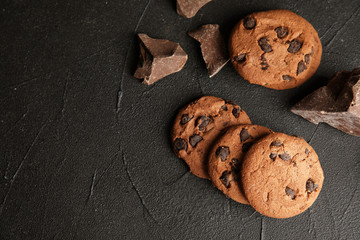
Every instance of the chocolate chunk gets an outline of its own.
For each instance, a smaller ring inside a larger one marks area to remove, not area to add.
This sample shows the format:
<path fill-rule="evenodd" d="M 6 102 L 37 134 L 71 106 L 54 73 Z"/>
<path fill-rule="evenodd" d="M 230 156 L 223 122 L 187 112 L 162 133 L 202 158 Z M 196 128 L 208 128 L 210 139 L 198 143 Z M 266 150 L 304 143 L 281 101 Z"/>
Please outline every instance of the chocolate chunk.
<path fill-rule="evenodd" d="M 278 147 L 283 145 L 283 143 L 277 140 L 273 141 L 270 145 L 272 147 Z"/>
<path fill-rule="evenodd" d="M 241 111 L 240 107 L 234 107 L 232 111 L 232 113 L 237 119 L 239 116 Z"/>
<path fill-rule="evenodd" d="M 259 45 L 262 50 L 263 51 L 267 53 L 272 51 L 272 48 L 267 37 L 262 37 L 258 42 Z"/>
<path fill-rule="evenodd" d="M 279 156 L 282 160 L 287 161 L 291 159 L 291 156 L 287 153 L 286 152 L 282 154 L 279 154 Z"/>
<path fill-rule="evenodd" d="M 287 81 L 291 81 L 292 79 L 292 77 L 288 75 L 282 75 L 283 80 Z"/>
<path fill-rule="evenodd" d="M 253 142 L 246 142 L 248 143 L 243 143 L 242 148 L 242 152 L 244 152 L 244 153 L 248 151 L 253 144 Z"/>
<path fill-rule="evenodd" d="M 256 20 L 252 17 L 246 17 L 244 20 L 243 24 L 246 29 L 251 30 L 251 29 L 255 28 L 256 24 Z"/>
<path fill-rule="evenodd" d="M 228 109 L 226 105 L 222 105 L 224 106 L 221 106 L 221 109 L 225 111 L 229 110 Z"/>
<path fill-rule="evenodd" d="M 266 55 L 264 54 L 266 53 L 262 54 L 260 59 L 261 63 L 260 61 L 261 69 L 264 70 L 268 69 L 269 66 L 266 59 L 264 55 Z"/>
<path fill-rule="evenodd" d="M 231 161 L 231 163 L 234 169 L 238 171 L 241 167 L 241 163 L 239 159 L 233 158 Z"/>
<path fill-rule="evenodd" d="M 305 152 L 305 154 L 309 154 L 310 153 L 308 149 L 306 147 Z"/>
<path fill-rule="evenodd" d="M 199 135 L 195 134 L 189 138 L 190 145 L 194 148 L 199 142 L 203 140 L 203 138 Z"/>
<path fill-rule="evenodd" d="M 307 69 L 307 68 L 303 60 L 301 60 L 298 64 L 297 71 L 297 75 L 298 75 Z"/>
<path fill-rule="evenodd" d="M 227 158 L 230 153 L 229 147 L 223 146 L 221 146 L 217 148 L 216 153 L 216 155 L 218 158 L 219 156 L 222 162 L 226 161 Z"/>
<path fill-rule="evenodd" d="M 241 63 L 245 61 L 246 59 L 246 54 L 240 54 L 236 56 L 232 59 L 236 62 Z"/>
<path fill-rule="evenodd" d="M 142 83 L 146 85 L 150 85 L 162 78 L 163 78 L 173 73 L 180 71 L 186 63 L 188 57 L 187 55 L 178 43 L 163 39 L 154 39 L 145 34 L 138 34 L 140 42 L 140 58 L 137 69 L 134 75 L 134 77 L 145 80 Z"/>
<path fill-rule="evenodd" d="M 201 52 L 207 68 L 209 76 L 212 77 L 220 71 L 226 64 L 229 61 L 228 52 L 226 48 L 226 45 L 222 36 L 219 29 L 219 25 L 215 24 L 208 24 L 202 26 L 194 31 L 188 33 L 189 36 L 200 42 Z"/>
<path fill-rule="evenodd" d="M 196 126 L 197 124 L 200 131 L 204 131 L 206 127 L 210 122 L 210 118 L 206 116 L 202 116 L 198 118 L 197 121 Z"/>
<path fill-rule="evenodd" d="M 293 199 L 294 200 L 296 196 L 295 197 L 296 192 L 292 189 L 288 187 L 286 187 L 285 191 L 286 195 L 290 196 L 292 200 Z"/>
<path fill-rule="evenodd" d="M 269 156 L 270 159 L 275 160 L 276 156 L 277 158 L 277 153 L 271 153 Z"/>
<path fill-rule="evenodd" d="M 191 117 L 187 114 L 183 114 L 181 117 L 181 119 L 180 124 L 183 125 L 189 122 L 193 117 L 192 115 Z"/>
<path fill-rule="evenodd" d="M 280 26 L 276 28 L 273 30 L 277 33 L 277 37 L 281 39 L 287 36 L 288 34 L 288 28 L 283 26 Z"/>
<path fill-rule="evenodd" d="M 304 57 L 305 62 L 307 65 L 310 61 L 310 57 L 311 58 L 310 54 L 306 54 Z"/>
<path fill-rule="evenodd" d="M 251 139 L 251 136 L 247 130 L 248 129 L 243 128 L 240 133 L 240 138 L 241 142 L 243 142 L 249 139 L 250 137 Z"/>
<path fill-rule="evenodd" d="M 314 191 L 318 188 L 318 184 L 315 184 L 312 179 L 308 179 L 306 183 L 306 190 L 309 194 L 310 193 Z"/>
<path fill-rule="evenodd" d="M 196 14 L 203 6 L 213 0 L 177 0 L 177 13 L 182 16 L 186 18 L 191 18 L 195 16 Z"/>
<path fill-rule="evenodd" d="M 220 177 L 219 179 L 220 179 L 223 184 L 226 188 L 229 188 L 230 186 L 229 176 L 231 172 L 229 171 L 224 171 Z"/>
<path fill-rule="evenodd" d="M 187 148 L 187 144 L 185 140 L 181 138 L 176 138 L 173 144 L 174 147 L 177 152 L 181 150 L 185 150 L 186 152 Z"/>
<path fill-rule="evenodd" d="M 287 50 L 287 51 L 291 53 L 295 53 L 299 51 L 300 50 L 302 46 L 302 42 L 301 42 L 296 39 L 295 39 L 291 41 L 289 46 Z"/>

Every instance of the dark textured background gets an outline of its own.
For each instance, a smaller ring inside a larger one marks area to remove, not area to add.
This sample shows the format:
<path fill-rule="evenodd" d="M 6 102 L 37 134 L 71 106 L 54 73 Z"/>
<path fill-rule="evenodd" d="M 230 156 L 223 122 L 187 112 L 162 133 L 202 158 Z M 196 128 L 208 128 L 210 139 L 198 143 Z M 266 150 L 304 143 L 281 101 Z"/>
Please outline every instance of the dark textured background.
<path fill-rule="evenodd" d="M 325 83 L 335 71 L 354 68 L 360 66 L 360 1 L 343 0 L 303 1 L 257 1 L 217 0 L 207 4 L 193 19 L 186 19 L 176 14 L 175 0 L 91 0 L 86 1 L 54 0 L 1 0 L 0 5 L 0 178 L 0 239 L 270 239 L 360 239 L 360 233 L 360 139 L 343 133 L 324 124 L 314 125 L 289 111 L 290 107 L 304 96 Z M 179 108 L 202 95 L 213 95 L 234 101 L 242 106 L 254 122 L 290 134 L 300 135 L 310 142 L 319 155 L 325 174 L 324 188 L 315 204 L 304 213 L 291 219 L 277 220 L 261 216 L 248 206 L 242 205 L 226 198 L 207 181 L 191 175 L 186 165 L 172 153 L 168 137 L 173 118 Z M 309 20 L 318 31 L 324 47 L 323 59 L 318 71 L 307 83 L 297 89 L 277 91 L 249 84 L 236 74 L 230 64 L 212 79 L 208 78 L 197 42 L 187 36 L 186 32 L 206 23 L 218 23 L 226 37 L 236 21 L 250 12 L 280 8 L 289 9 Z M 190 57 L 182 72 L 171 75 L 151 86 L 145 86 L 132 76 L 136 67 L 138 50 L 135 34 L 141 32 L 179 42 Z M 118 99 L 119 92 L 124 95 Z"/>

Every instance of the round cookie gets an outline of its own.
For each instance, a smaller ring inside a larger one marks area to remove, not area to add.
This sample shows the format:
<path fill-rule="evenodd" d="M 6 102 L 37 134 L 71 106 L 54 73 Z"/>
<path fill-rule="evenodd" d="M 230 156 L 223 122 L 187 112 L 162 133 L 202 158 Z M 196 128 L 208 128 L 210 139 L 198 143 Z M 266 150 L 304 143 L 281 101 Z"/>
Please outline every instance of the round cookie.
<path fill-rule="evenodd" d="M 264 215 L 275 218 L 288 218 L 300 214 L 312 205 L 320 193 L 323 183 L 324 175 L 317 155 L 313 148 L 302 138 L 291 136 L 281 133 L 273 133 L 254 143 L 244 158 L 241 174 L 241 178 L 245 195 L 253 208 Z"/>
<path fill-rule="evenodd" d="M 322 47 L 320 40 L 316 31 L 311 24 L 303 18 L 292 12 L 287 10 L 270 10 L 272 11 L 259 12 L 251 14 L 240 21 L 234 28 L 231 34 L 229 44 L 230 58 L 234 67 L 240 75 L 251 83 L 261 85 L 265 87 L 280 90 L 294 88 L 299 86 L 309 79 L 316 71 L 321 61 Z"/>
<path fill-rule="evenodd" d="M 237 202 L 245 204 L 249 204 L 243 192 L 240 179 L 240 171 L 244 155 L 252 144 L 259 139 L 273 132 L 266 127 L 255 125 L 239 125 L 237 126 L 229 127 L 224 134 L 217 140 L 209 154 L 209 174 L 213 184 L 216 187 L 229 197 Z"/>
<path fill-rule="evenodd" d="M 171 139 L 174 151 L 177 156 L 185 160 L 193 174 L 199 177 L 209 179 L 207 161 L 207 155 L 210 148 L 214 141 L 219 135 L 224 128 L 234 125 L 243 124 L 252 124 L 246 113 L 237 105 L 229 101 L 224 101 L 223 99 L 211 96 L 205 96 L 191 103 L 179 111 L 178 115 L 175 119 L 171 135 Z"/>

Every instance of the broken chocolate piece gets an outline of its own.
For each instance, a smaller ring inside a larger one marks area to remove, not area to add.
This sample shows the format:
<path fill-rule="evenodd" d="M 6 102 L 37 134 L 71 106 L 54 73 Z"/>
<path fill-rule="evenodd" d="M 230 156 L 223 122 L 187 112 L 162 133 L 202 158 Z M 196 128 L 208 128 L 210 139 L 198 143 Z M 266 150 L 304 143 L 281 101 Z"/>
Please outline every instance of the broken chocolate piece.
<path fill-rule="evenodd" d="M 195 16 L 196 14 L 201 8 L 212 0 L 177 0 L 177 13 L 182 16 L 186 18 L 191 18 Z"/>
<path fill-rule="evenodd" d="M 270 159 L 275 160 L 276 156 L 277 158 L 277 153 L 271 153 L 269 156 Z"/>
<path fill-rule="evenodd" d="M 185 140 L 181 138 L 177 138 L 174 142 L 174 145 L 173 145 L 175 149 L 177 152 L 181 150 L 185 150 L 186 152 L 187 148 L 187 144 Z"/>
<path fill-rule="evenodd" d="M 309 194 L 310 193 L 314 191 L 318 188 L 318 184 L 315 184 L 312 179 L 308 179 L 306 183 L 306 190 Z"/>
<path fill-rule="evenodd" d="M 287 153 L 286 152 L 282 154 L 279 154 L 279 156 L 282 160 L 287 161 L 289 161 L 291 158 L 291 156 Z"/>
<path fill-rule="evenodd" d="M 330 80 L 327 85 L 320 88 L 303 99 L 290 109 L 292 112 L 299 115 L 313 123 L 317 124 L 320 122 L 325 122 L 334 127 L 351 135 L 360 136 L 360 68 L 350 71 L 337 72 Z"/>
<path fill-rule="evenodd" d="M 136 71 L 134 77 L 141 79 L 144 79 L 143 84 L 150 85 L 162 78 L 176 72 L 180 71 L 186 63 L 188 57 L 187 55 L 178 43 L 163 39 L 154 39 L 145 34 L 138 34 L 140 41 L 140 60 Z"/>
<path fill-rule="evenodd" d="M 288 34 L 288 28 L 286 27 L 280 26 L 276 28 L 273 30 L 277 33 L 277 37 L 281 39 L 287 36 Z"/>
<path fill-rule="evenodd" d="M 221 146 L 217 148 L 216 153 L 216 155 L 218 158 L 219 156 L 222 162 L 226 161 L 227 158 L 230 153 L 229 147 L 223 146 Z"/>
<path fill-rule="evenodd" d="M 272 51 L 272 48 L 267 37 L 262 37 L 258 42 L 259 45 L 262 50 L 263 51 L 267 53 Z"/>
<path fill-rule="evenodd" d="M 291 42 L 289 42 L 290 44 L 287 50 L 287 51 L 291 53 L 295 53 L 297 52 L 301 49 L 302 45 L 302 43 L 296 39 L 292 40 Z"/>
<path fill-rule="evenodd" d="M 238 118 L 241 111 L 240 107 L 235 107 L 234 109 L 233 107 L 232 114 L 237 118 Z"/>
<path fill-rule="evenodd" d="M 307 68 L 303 60 L 301 60 L 298 64 L 297 71 L 297 75 L 298 75 L 307 69 Z"/>
<path fill-rule="evenodd" d="M 189 138 L 190 145 L 194 148 L 199 142 L 203 140 L 203 138 L 199 135 L 195 134 Z"/>
<path fill-rule="evenodd" d="M 240 133 L 240 138 L 241 142 L 243 142 L 249 139 L 250 137 L 251 139 L 251 136 L 247 130 L 248 129 L 243 128 Z"/>
<path fill-rule="evenodd" d="M 189 122 L 194 116 L 191 116 L 191 117 L 187 114 L 183 114 L 181 117 L 181 119 L 180 124 L 183 125 Z"/>
<path fill-rule="evenodd" d="M 277 140 L 273 141 L 270 145 L 272 147 L 278 147 L 283 145 L 283 143 Z"/>
<path fill-rule="evenodd" d="M 286 195 L 290 196 L 292 200 L 293 199 L 294 200 L 296 196 L 294 195 L 296 194 L 294 190 L 288 187 L 286 187 L 285 191 Z"/>
<path fill-rule="evenodd" d="M 260 60 L 261 60 L 260 65 L 261 65 L 261 69 L 264 70 L 268 69 L 269 66 L 266 59 L 264 55 L 266 53 L 262 54 Z"/>
<path fill-rule="evenodd" d="M 283 80 L 287 81 L 291 81 L 292 77 L 288 75 L 282 75 Z"/>
<path fill-rule="evenodd" d="M 310 54 L 306 54 L 304 57 L 305 62 L 307 65 L 310 61 L 310 57 L 311 58 Z"/>
<path fill-rule="evenodd" d="M 306 147 L 305 152 L 305 154 L 309 154 L 310 153 L 308 149 Z"/>
<path fill-rule="evenodd" d="M 256 25 L 256 20 L 252 17 L 246 17 L 244 20 L 243 24 L 245 28 L 249 30 L 253 29 Z"/>
<path fill-rule="evenodd" d="M 231 172 L 229 171 L 224 171 L 220 177 L 219 179 L 220 179 L 223 184 L 226 188 L 229 188 L 230 186 L 229 176 Z"/>
<path fill-rule="evenodd" d="M 228 109 L 226 105 L 222 105 L 224 106 L 221 106 L 221 109 L 225 111 L 229 110 Z"/>
<path fill-rule="evenodd" d="M 241 63 L 245 61 L 246 59 L 246 54 L 240 54 L 236 56 L 232 59 L 236 62 Z"/>
<path fill-rule="evenodd" d="M 208 24 L 202 26 L 194 31 L 188 33 L 189 36 L 200 42 L 201 52 L 207 68 L 209 76 L 212 77 L 220 71 L 226 64 L 229 60 L 225 42 L 220 32 L 218 24 Z"/>
<path fill-rule="evenodd" d="M 210 122 L 210 118 L 206 116 L 202 116 L 198 118 L 196 122 L 196 126 L 197 124 L 200 131 L 204 131 L 206 127 Z"/>

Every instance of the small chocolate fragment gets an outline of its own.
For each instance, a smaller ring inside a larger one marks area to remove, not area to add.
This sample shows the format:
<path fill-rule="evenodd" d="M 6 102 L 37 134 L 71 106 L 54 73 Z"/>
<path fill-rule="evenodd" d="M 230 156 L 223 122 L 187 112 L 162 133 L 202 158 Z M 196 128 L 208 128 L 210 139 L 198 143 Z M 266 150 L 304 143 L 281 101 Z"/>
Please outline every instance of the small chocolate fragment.
<path fill-rule="evenodd" d="M 292 77 L 288 75 L 282 75 L 283 80 L 287 81 L 291 81 L 292 79 Z"/>
<path fill-rule="evenodd" d="M 262 54 L 260 60 L 262 61 L 260 63 L 262 71 L 263 70 L 267 70 L 269 66 L 265 57 L 264 54 Z"/>
<path fill-rule="evenodd" d="M 320 88 L 303 99 L 290 109 L 292 112 L 299 115 L 313 123 L 317 124 L 320 122 L 325 122 L 331 126 L 336 128 L 348 134 L 360 137 L 360 78 L 359 74 L 360 68 L 354 70 L 351 72 L 345 71 L 336 73 L 330 80 L 326 86 Z"/>
<path fill-rule="evenodd" d="M 302 47 L 302 43 L 296 39 L 295 39 L 291 41 L 289 46 L 287 50 L 288 52 L 293 53 L 294 53 L 298 52 L 301 48 Z"/>
<path fill-rule="evenodd" d="M 196 14 L 201 8 L 212 0 L 177 0 L 177 13 L 182 16 L 186 18 L 191 18 L 195 16 Z"/>
<path fill-rule="evenodd" d="M 308 149 L 306 147 L 305 152 L 305 154 L 309 154 L 310 153 Z"/>
<path fill-rule="evenodd" d="M 271 153 L 269 156 L 270 159 L 275 160 L 276 156 L 277 158 L 277 153 Z"/>
<path fill-rule="evenodd" d="M 196 122 L 196 126 L 197 124 L 200 131 L 204 131 L 206 127 L 210 122 L 210 118 L 206 116 L 202 116 L 198 118 Z"/>
<path fill-rule="evenodd" d="M 229 188 L 230 186 L 229 176 L 231 172 L 229 171 L 224 171 L 219 179 L 220 179 L 223 184 L 226 188 Z"/>
<path fill-rule="evenodd" d="M 183 125 L 189 122 L 193 117 L 192 115 L 191 117 L 187 114 L 183 114 L 181 117 L 181 119 L 180 124 Z"/>
<path fill-rule="evenodd" d="M 237 119 L 239 116 L 241 111 L 240 107 L 234 107 L 232 111 L 232 113 Z"/>
<path fill-rule="evenodd" d="M 224 106 L 221 106 L 221 109 L 225 111 L 229 110 L 228 109 L 226 105 L 222 105 Z"/>
<path fill-rule="evenodd" d="M 227 158 L 230 153 L 229 147 L 223 146 L 221 146 L 217 148 L 216 153 L 216 155 L 218 158 L 219 156 L 222 162 L 226 161 Z"/>
<path fill-rule="evenodd" d="M 150 85 L 162 78 L 179 71 L 182 69 L 186 62 L 188 57 L 187 55 L 178 43 L 163 39 L 154 39 L 145 34 L 138 34 L 140 42 L 140 58 L 137 69 L 134 75 L 134 77 L 145 80 L 142 83 L 146 85 Z"/>
<path fill-rule="evenodd" d="M 249 139 L 250 137 L 251 139 L 251 136 L 247 130 L 248 129 L 243 128 L 240 133 L 240 138 L 241 142 L 243 142 Z"/>
<path fill-rule="evenodd" d="M 291 156 L 287 153 L 286 152 L 282 154 L 279 154 L 279 156 L 282 160 L 287 161 L 289 161 L 291 158 Z"/>
<path fill-rule="evenodd" d="M 190 145 L 194 148 L 199 142 L 203 140 L 203 138 L 199 135 L 195 134 L 189 138 Z"/>
<path fill-rule="evenodd" d="M 307 69 L 307 68 L 303 60 L 301 60 L 298 64 L 297 71 L 297 75 L 298 75 Z"/>
<path fill-rule="evenodd" d="M 277 33 L 277 37 L 281 39 L 286 37 L 288 34 L 288 28 L 283 26 L 280 26 L 276 28 L 273 30 Z"/>
<path fill-rule="evenodd" d="M 244 153 L 248 151 L 253 144 L 253 142 L 246 142 L 248 143 L 243 143 L 242 148 L 242 152 L 244 152 Z"/>
<path fill-rule="evenodd" d="M 256 24 L 256 20 L 252 17 L 246 17 L 243 22 L 243 24 L 246 29 L 250 30 L 254 28 L 255 28 Z"/>
<path fill-rule="evenodd" d="M 233 58 L 233 61 L 240 63 L 244 62 L 246 59 L 246 54 L 240 54 L 236 56 Z"/>
<path fill-rule="evenodd" d="M 318 188 L 318 184 L 315 184 L 312 179 L 308 179 L 306 183 L 306 190 L 309 194 L 310 193 L 314 191 Z"/>
<path fill-rule="evenodd" d="M 187 144 L 185 140 L 181 138 L 176 138 L 173 144 L 174 147 L 177 152 L 181 150 L 185 150 L 186 152 L 187 148 Z"/>
<path fill-rule="evenodd" d="M 304 57 L 305 62 L 307 65 L 310 61 L 310 57 L 311 58 L 310 54 L 306 54 Z"/>
<path fill-rule="evenodd" d="M 262 37 L 258 42 L 259 45 L 262 50 L 263 51 L 267 53 L 272 51 L 272 48 L 267 37 Z"/>
<path fill-rule="evenodd" d="M 296 196 L 295 197 L 296 192 L 292 189 L 288 187 L 286 187 L 285 191 L 286 195 L 290 196 L 292 200 L 293 199 L 294 200 Z"/>
<path fill-rule="evenodd" d="M 270 145 L 272 147 L 278 147 L 283 145 L 283 143 L 277 140 L 273 141 Z"/>
<path fill-rule="evenodd" d="M 228 53 L 224 40 L 220 32 L 218 24 L 208 24 L 203 26 L 193 31 L 188 33 L 189 36 L 200 42 L 201 52 L 207 68 L 209 76 L 212 77 L 220 71 L 226 64 L 229 60 Z"/>

